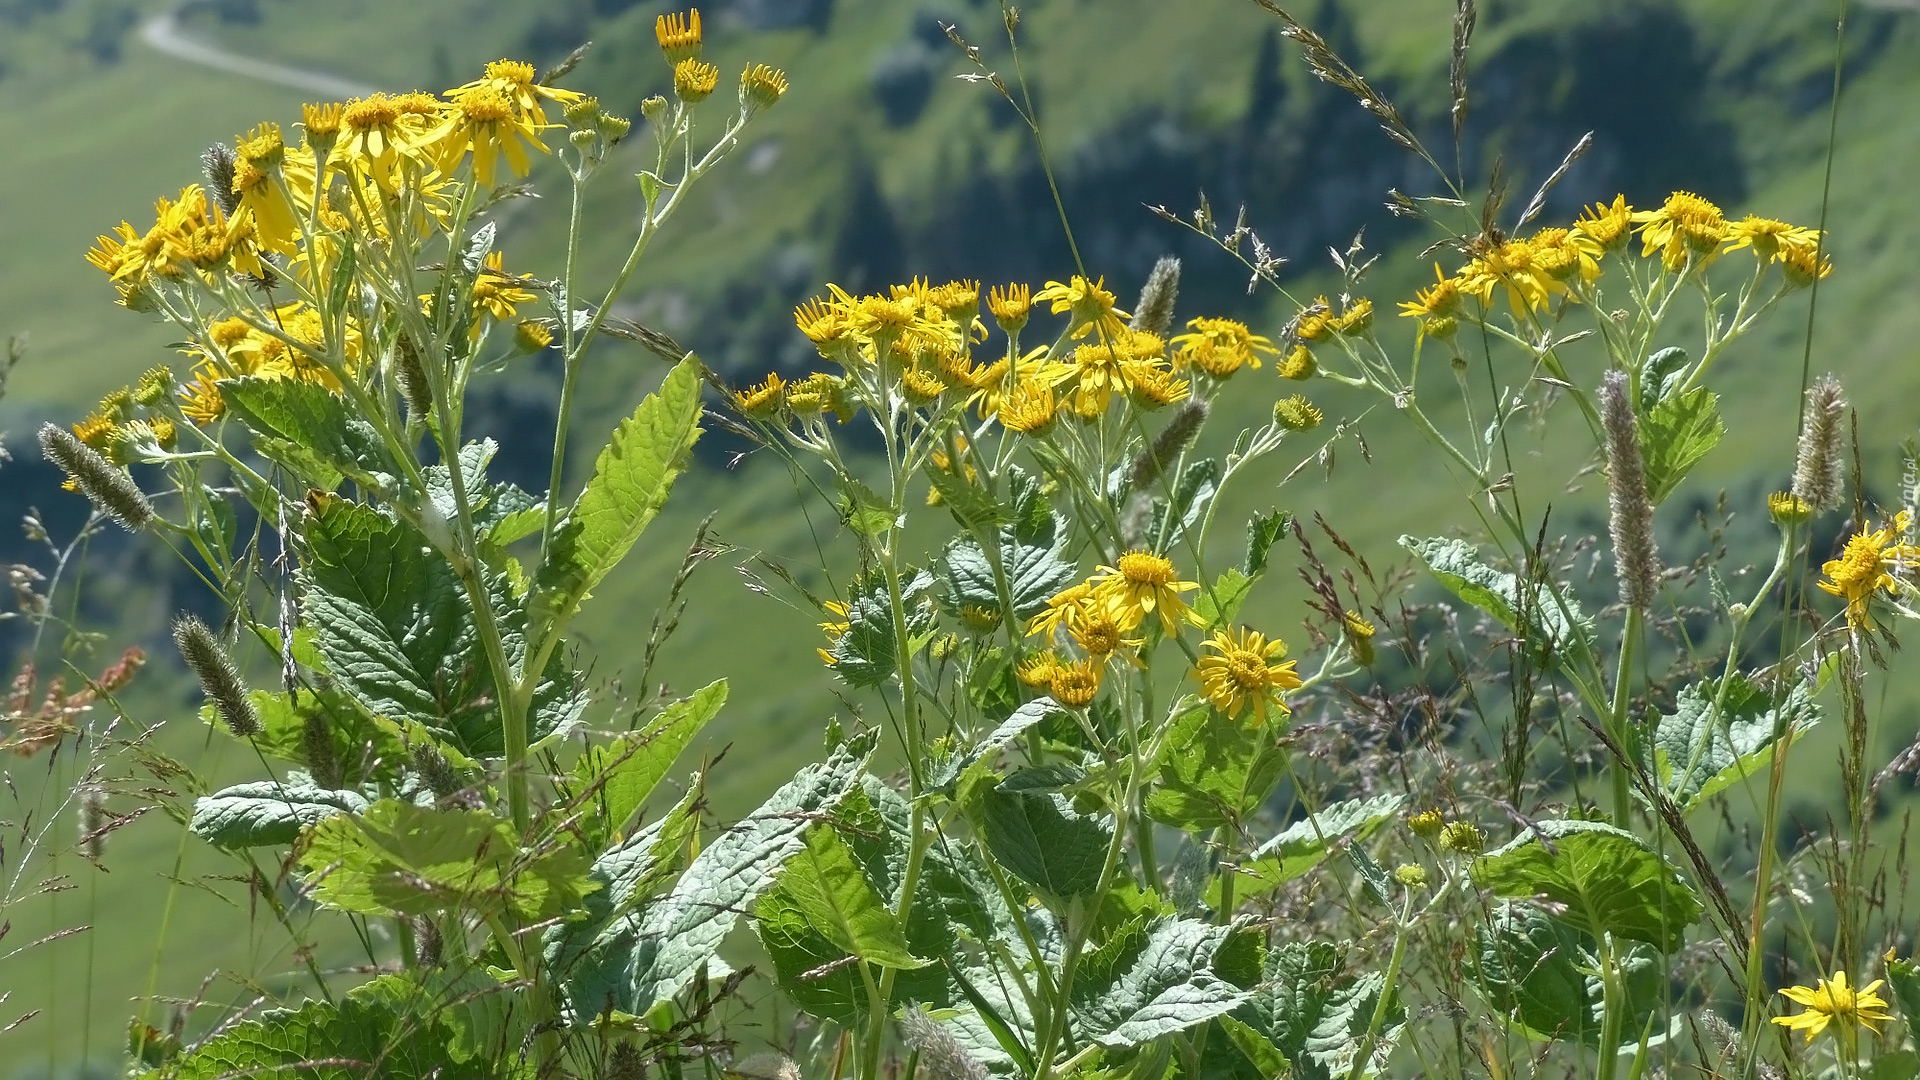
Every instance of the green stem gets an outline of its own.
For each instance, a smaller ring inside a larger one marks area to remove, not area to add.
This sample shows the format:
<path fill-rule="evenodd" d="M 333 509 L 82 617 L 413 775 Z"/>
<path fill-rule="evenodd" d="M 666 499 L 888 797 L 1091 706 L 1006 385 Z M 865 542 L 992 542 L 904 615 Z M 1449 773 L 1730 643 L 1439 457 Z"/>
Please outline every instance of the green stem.
<path fill-rule="evenodd" d="M 1631 677 L 1635 654 L 1644 631 L 1644 612 L 1629 606 L 1624 627 L 1612 702 L 1607 719 L 1608 734 L 1617 747 L 1621 759 L 1611 763 L 1610 768 L 1614 801 L 1614 824 L 1622 828 L 1630 828 L 1632 807 L 1629 785 L 1629 770 L 1634 750 L 1628 716 L 1631 699 Z"/>
<path fill-rule="evenodd" d="M 1347 1080 L 1360 1080 L 1366 1073 L 1377 1043 L 1378 1034 L 1390 1010 L 1396 994 L 1407 942 L 1411 935 L 1412 897 L 1410 891 L 1404 900 L 1383 984 Z"/>

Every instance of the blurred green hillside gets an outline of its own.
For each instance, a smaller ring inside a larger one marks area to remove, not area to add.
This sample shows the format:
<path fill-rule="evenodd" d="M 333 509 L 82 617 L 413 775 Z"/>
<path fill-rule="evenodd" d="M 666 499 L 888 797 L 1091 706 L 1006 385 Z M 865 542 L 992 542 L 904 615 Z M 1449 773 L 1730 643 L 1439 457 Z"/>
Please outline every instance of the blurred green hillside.
<path fill-rule="evenodd" d="M 727 0 L 707 6 L 710 56 L 730 75 L 750 60 L 786 67 L 794 87 L 654 247 L 621 314 L 670 333 L 737 380 L 808 369 L 812 352 L 792 327 L 791 306 L 832 280 L 858 291 L 916 275 L 1044 282 L 1074 267 L 1031 137 L 989 86 L 953 79 L 968 67 L 937 26 L 948 21 L 1012 77 L 998 6 L 981 0 Z M 1432 272 L 1413 256 L 1430 240 L 1384 210 L 1387 188 L 1428 195 L 1438 184 L 1342 92 L 1314 81 L 1252 0 L 1037 0 L 1024 6 L 1022 65 L 1039 109 L 1067 212 L 1088 265 L 1129 299 L 1158 255 L 1186 260 L 1180 315 L 1239 313 L 1271 333 L 1293 310 L 1285 300 L 1246 294 L 1239 264 L 1145 209 L 1191 210 L 1202 188 L 1223 217 L 1245 203 L 1250 223 L 1285 256 L 1296 296 L 1312 297 L 1332 280 L 1326 252 L 1362 230 L 1383 259 L 1369 286 L 1382 315 Z M 196 66 L 143 43 L 142 22 L 164 11 L 127 0 L 0 0 L 0 334 L 29 331 L 34 344 L 0 407 L 20 459 L 0 470 L 0 519 L 38 504 L 72 522 L 78 497 L 62 493 L 25 438 L 42 419 L 72 420 L 104 393 L 168 356 L 166 331 L 120 309 L 81 253 L 123 217 L 143 227 L 152 199 L 195 180 L 199 151 L 266 119 L 291 126 L 309 92 Z M 1641 205 L 1688 187 L 1730 209 L 1815 224 L 1826 177 L 1834 41 L 1832 5 L 1785 0 L 1484 2 L 1471 57 L 1472 111 L 1460 162 L 1472 191 L 1503 157 L 1517 209 L 1584 131 L 1595 143 L 1548 199 L 1548 221 L 1620 191 Z M 587 609 L 578 635 L 597 682 L 628 679 L 696 524 L 708 513 L 733 552 L 696 572 L 683 619 L 653 676 L 682 692 L 727 676 L 734 692 L 706 754 L 734 745 L 716 775 L 716 812 L 738 813 L 819 748 L 825 717 L 847 711 L 811 652 L 818 614 L 749 589 L 756 554 L 803 569 L 851 545 L 775 461 L 748 456 L 718 432 L 635 558 Z M 94 929 L 0 965 L 7 1014 L 47 1010 L 0 1040 L 0 1077 L 71 1063 L 117 1044 L 130 997 L 144 990 L 163 911 L 142 904 L 185 851 L 164 944 L 159 992 L 186 997 L 217 967 L 211 999 L 248 1000 L 248 978 L 270 986 L 291 963 L 241 884 L 202 878 L 233 872 L 154 815 L 115 835 L 104 876 L 70 858 L 45 872 L 74 874 L 82 888 L 22 905 L 0 950 L 84 922 Z M 1889 494 L 1897 477 L 1892 450 L 1912 429 L 1920 347 L 1920 223 L 1903 198 L 1920 166 L 1920 11 L 1856 6 L 1851 14 L 1827 228 L 1837 273 L 1820 288 L 1812 360 L 1853 387 L 1873 489 Z M 180 9 L 178 32 L 235 54 L 395 90 L 454 86 L 500 55 L 550 64 L 587 39 L 595 45 L 568 82 L 628 115 L 669 80 L 651 36 L 658 4 L 576 0 L 516 5 L 490 0 L 210 0 Z M 1330 479 L 1313 466 L 1283 492 L 1258 481 L 1234 492 L 1222 520 L 1274 505 L 1327 519 L 1379 565 L 1401 532 L 1463 527 L 1463 492 L 1391 410 L 1352 394 L 1313 389 L 1331 419 L 1358 417 L 1373 463 L 1342 441 Z M 1786 477 L 1807 320 L 1804 294 L 1725 360 L 1719 380 L 1730 436 L 1695 476 L 1704 506 L 1721 486 L 1750 501 Z M 1445 0 L 1305 0 L 1296 11 L 1391 96 L 1449 162 Z M 165 656 L 164 613 L 209 597 L 154 546 L 102 538 L 87 620 Z M 532 364 L 485 385 L 475 410 L 534 484 L 544 482 L 556 373 Z M 170 754 L 225 777 L 258 769 L 231 749 L 212 757 L 182 681 L 160 661 L 134 708 Z M 592 358 L 575 462 L 659 379 L 660 364 L 638 348 L 613 342 Z M 504 245 L 515 270 L 558 276 L 565 178 L 550 167 L 537 176 L 549 198 L 514 204 Z M 589 279 L 609 276 L 630 237 L 638 146 L 602 172 L 589 203 Z M 0 796 L 0 819 L 45 821 L 72 778 L 72 760 L 13 766 L 19 794 Z M 1551 494 L 1580 466 L 1585 448 L 1562 424 L 1521 467 Z M 1212 425 L 1225 434 L 1262 415 L 1282 387 L 1261 371 Z M 1291 631 L 1302 621 L 1297 591 L 1275 584 L 1254 599 L 1248 618 Z M 1589 490 L 1559 497 L 1555 524 L 1598 531 L 1600 500 Z M 1686 559 L 1703 543 L 1690 521 L 1668 522 L 1672 559 Z M 1913 700 L 1893 698 L 1896 732 L 1920 727 Z M 355 945 L 328 941 L 326 962 L 355 963 Z M 1315 452 L 1290 446 L 1271 479 Z M 0 562 L 28 557 L 10 535 L 0 539 Z"/>

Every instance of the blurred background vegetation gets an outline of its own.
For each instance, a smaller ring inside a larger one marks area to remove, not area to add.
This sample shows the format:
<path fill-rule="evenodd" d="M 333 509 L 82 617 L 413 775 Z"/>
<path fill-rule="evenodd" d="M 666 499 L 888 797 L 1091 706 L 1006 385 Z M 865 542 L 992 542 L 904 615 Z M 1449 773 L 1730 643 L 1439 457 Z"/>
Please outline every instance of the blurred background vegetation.
<path fill-rule="evenodd" d="M 266 119 L 290 127 L 328 85 L 403 90 L 454 87 L 502 55 L 549 65 L 589 39 L 594 47 L 568 82 L 626 116 L 670 81 L 652 40 L 657 1 L 193 0 L 173 8 L 132 0 L 0 0 L 0 334 L 32 335 L 0 411 L 17 444 L 45 418 L 71 423 L 105 393 L 170 355 L 161 327 L 120 309 L 81 253 L 123 217 L 144 228 L 150 201 L 196 179 L 199 152 Z M 970 68 L 939 28 L 949 22 L 1011 76 L 998 4 L 984 0 L 710 0 L 707 55 L 728 70 L 759 60 L 787 68 L 794 88 L 655 246 L 622 315 L 669 333 L 736 381 L 811 370 L 812 349 L 793 329 L 791 307 L 832 280 L 856 292 L 917 275 L 1045 282 L 1074 268 L 1030 133 L 990 87 L 953 78 Z M 1127 301 L 1162 253 L 1186 260 L 1179 316 L 1232 314 L 1274 334 L 1293 308 L 1271 294 L 1248 295 L 1240 265 L 1147 208 L 1191 212 L 1202 190 L 1224 219 L 1244 203 L 1248 222 L 1291 263 L 1286 281 L 1302 300 L 1337 284 L 1327 252 L 1361 232 L 1383 259 L 1368 287 L 1383 315 L 1432 272 L 1416 255 L 1432 239 L 1387 214 L 1385 190 L 1433 193 L 1435 182 L 1348 97 L 1311 79 L 1272 19 L 1249 0 L 1035 0 L 1024 5 L 1022 58 L 1082 254 Z M 1484 0 L 1471 58 L 1473 109 L 1459 167 L 1477 185 L 1502 158 L 1519 206 L 1587 130 L 1594 148 L 1551 193 L 1545 222 L 1620 192 L 1641 206 L 1690 188 L 1728 208 L 1814 225 L 1821 219 L 1834 85 L 1836 4 L 1806 0 Z M 703 516 L 734 550 L 702 566 L 656 674 L 682 693 L 724 675 L 735 688 L 705 755 L 734 748 L 715 772 L 715 812 L 738 812 L 819 750 L 826 717 L 846 706 L 813 655 L 818 615 L 758 590 L 760 556 L 802 569 L 850 547 L 779 465 L 714 431 L 662 520 L 579 628 L 594 680 L 611 689 L 637 664 L 649 621 Z M 190 996 L 216 968 L 207 996 L 240 1003 L 291 966 L 280 935 L 220 862 L 156 814 L 112 836 L 103 873 L 71 856 L 27 866 L 24 881 L 65 874 L 74 888 L 16 904 L 0 953 L 74 925 L 92 929 L 0 963 L 0 1025 L 41 1012 L 0 1039 L 0 1077 L 67 1075 L 109 1073 L 135 995 Z M 1827 226 L 1837 273 L 1819 289 L 1811 364 L 1844 378 L 1859 409 L 1869 495 L 1891 499 L 1920 381 L 1920 221 L 1909 196 L 1920 160 L 1920 3 L 1886 0 L 1849 11 Z M 1462 491 L 1405 425 L 1376 404 L 1315 383 L 1313 396 L 1350 434 L 1284 490 L 1248 484 L 1232 508 L 1318 513 L 1383 566 L 1399 533 L 1467 526 Z M 1696 475 L 1696 520 L 1673 515 L 1663 544 L 1677 563 L 1716 545 L 1771 545 L 1760 498 L 1788 476 L 1808 301 L 1803 293 L 1723 362 L 1728 439 Z M 90 545 L 79 623 L 105 635 L 94 670 L 136 643 L 156 657 L 128 706 L 145 725 L 167 721 L 157 746 L 206 774 L 247 773 L 259 763 L 216 759 L 165 636 L 176 609 L 214 610 L 214 597 L 159 543 L 107 533 Z M 1399 104 L 1434 147 L 1447 147 L 1447 0 L 1300 0 L 1295 12 Z M 537 360 L 493 378 L 470 408 L 530 489 L 544 485 L 558 372 Z M 57 540 L 71 536 L 85 509 L 31 449 L 0 469 L 0 563 L 48 561 L 13 524 L 36 507 Z M 663 374 L 640 347 L 610 340 L 590 360 L 576 464 Z M 564 176 L 550 159 L 535 174 L 550 198 L 515 202 L 504 223 L 511 269 L 557 277 L 565 222 Z M 636 201 L 637 145 L 595 182 L 586 264 L 604 280 L 624 254 Z M 1555 529 L 1603 533 L 1604 491 L 1561 489 L 1584 461 L 1547 430 L 1523 470 L 1553 502 Z M 72 752 L 13 762 L 0 806 L 7 844 L 47 815 L 74 776 Z M 1269 369 L 1253 376 L 1216 432 L 1256 420 L 1283 390 Z M 1247 617 L 1269 627 L 1298 628 L 1301 596 L 1278 586 L 1255 598 Z M 1920 728 L 1920 700 L 1890 696 L 1883 730 L 1901 746 Z M 1796 806 L 1814 806 L 1830 754 L 1804 755 Z M 210 67 L 210 50 L 266 66 L 249 74 Z M 19 620 L 0 624 L 0 655 L 25 647 Z M 322 949 L 341 964 L 365 952 L 336 941 Z M 1735 516 L 1723 530 L 1718 488 Z"/>

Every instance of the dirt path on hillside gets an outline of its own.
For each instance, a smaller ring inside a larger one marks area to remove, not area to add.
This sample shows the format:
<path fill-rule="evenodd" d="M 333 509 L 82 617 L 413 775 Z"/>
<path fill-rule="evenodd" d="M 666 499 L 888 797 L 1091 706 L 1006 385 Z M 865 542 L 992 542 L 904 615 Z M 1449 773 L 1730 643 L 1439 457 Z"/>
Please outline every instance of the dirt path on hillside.
<path fill-rule="evenodd" d="M 139 35 L 143 43 L 164 55 L 206 68 L 281 86 L 331 99 L 343 100 L 372 94 L 375 88 L 338 76 L 232 53 L 212 44 L 189 36 L 181 29 L 175 12 L 169 11 L 154 16 L 141 25 Z"/>

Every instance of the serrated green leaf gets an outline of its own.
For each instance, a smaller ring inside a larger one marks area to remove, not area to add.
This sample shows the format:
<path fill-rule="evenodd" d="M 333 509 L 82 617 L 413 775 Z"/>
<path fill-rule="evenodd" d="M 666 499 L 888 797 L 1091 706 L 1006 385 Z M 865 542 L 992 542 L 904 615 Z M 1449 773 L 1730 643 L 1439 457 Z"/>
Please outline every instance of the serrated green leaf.
<path fill-rule="evenodd" d="M 1640 386 L 1640 398 L 1637 411 L 1642 414 L 1648 413 L 1677 389 L 1682 375 L 1687 365 L 1687 351 L 1678 347 L 1668 347 L 1655 352 L 1648 357 L 1641 373 Z"/>
<path fill-rule="evenodd" d="M 531 853 L 520 848 L 511 825 L 482 810 L 430 809 L 388 798 L 372 804 L 363 814 L 332 816 L 311 829 L 301 859 L 319 903 L 362 914 L 422 915 L 454 910 L 515 914 L 534 921 L 572 911 L 595 885 L 588 878 L 588 860 L 568 848 Z"/>
<path fill-rule="evenodd" d="M 1194 599 L 1193 610 L 1203 620 L 1205 629 L 1212 630 L 1230 626 L 1237 617 L 1252 587 L 1252 579 L 1239 570 L 1230 568 L 1223 572 L 1210 589 L 1202 589 Z"/>
<path fill-rule="evenodd" d="M 1066 711 L 1049 696 L 1035 699 L 1021 705 L 967 752 L 949 760 L 933 779 L 933 785 L 950 795 L 955 791 L 962 777 L 1031 729 L 1054 717 L 1066 715 Z"/>
<path fill-rule="evenodd" d="M 701 851 L 670 893 L 649 906 L 640 922 L 627 968 L 629 977 L 614 1005 L 630 1013 L 643 1014 L 682 991 L 711 959 L 735 922 L 773 883 L 784 862 L 803 848 L 805 832 L 812 820 L 834 808 L 859 782 L 873 743 L 870 737 L 837 749 L 827 763 L 806 766 L 764 804 Z"/>
<path fill-rule="evenodd" d="M 1248 524 L 1248 547 L 1242 570 L 1247 577 L 1256 579 L 1263 575 L 1267 569 L 1271 548 L 1291 527 L 1292 515 L 1283 511 L 1274 510 L 1252 516 Z"/>
<path fill-rule="evenodd" d="M 656 393 L 647 397 L 630 417 L 620 423 L 596 461 L 594 474 L 570 508 L 536 577 L 533 624 L 536 639 L 543 640 L 552 627 L 569 619 L 592 590 L 626 555 L 647 525 L 657 516 L 700 434 L 702 364 L 691 355 L 673 368 Z"/>
<path fill-rule="evenodd" d="M 223 380 L 220 385 L 221 398 L 255 435 L 268 441 L 258 444 L 263 452 L 295 446 L 334 472 L 376 489 L 390 488 L 398 471 L 377 432 L 367 421 L 353 414 L 343 397 L 315 383 L 300 380 L 255 376 Z M 282 463 L 311 481 L 326 477 L 316 474 L 311 461 L 299 460 L 297 455 Z M 322 489 L 338 486 L 336 480 Z"/>
<path fill-rule="evenodd" d="M 1717 410 L 1717 397 L 1703 386 L 1665 397 L 1645 416 L 1639 426 L 1645 462 L 1645 476 L 1649 497 L 1656 507 L 1667 499 L 1695 466 L 1716 446 L 1724 435 L 1725 425 Z"/>
<path fill-rule="evenodd" d="M 1235 896 L 1242 901 L 1261 896 L 1292 880 L 1296 880 L 1320 865 L 1346 838 L 1363 839 L 1399 812 L 1405 798 L 1397 795 L 1383 795 L 1371 799 L 1346 801 L 1329 805 L 1318 814 L 1297 821 L 1257 847 L 1235 871 Z M 1217 909 L 1224 900 L 1222 885 L 1216 879 L 1208 888 L 1207 903 Z"/>
<path fill-rule="evenodd" d="M 887 500 L 883 499 L 866 484 L 856 479 L 842 477 L 840 502 L 838 509 L 841 523 L 863 537 L 872 539 L 884 536 L 900 520 L 900 515 Z"/>
<path fill-rule="evenodd" d="M 1156 779 L 1146 798 L 1146 811 L 1157 820 L 1190 831 L 1203 831 L 1226 825 L 1239 825 L 1265 800 L 1284 772 L 1287 757 L 1276 741 L 1286 722 L 1285 713 L 1271 712 L 1264 720 L 1251 710 L 1232 720 L 1192 696 L 1174 705 L 1171 729 L 1157 764 Z"/>
<path fill-rule="evenodd" d="M 1078 568 L 1064 557 L 1065 529 L 1031 477 L 1015 468 L 1008 473 L 1014 512 L 993 534 L 1015 617 L 1024 621 L 1045 608 L 1049 599 L 1078 580 Z M 985 550 L 976 536 L 962 536 L 948 543 L 941 561 L 941 601 L 951 614 L 969 605 L 999 610 L 1001 601 L 993 560 L 996 555 Z"/>
<path fill-rule="evenodd" d="M 1501 903 L 1479 931 L 1471 969 L 1475 983 L 1490 1004 L 1529 1036 L 1545 1041 L 1561 1040 L 1597 1048 L 1601 1038 L 1604 993 L 1597 968 L 1597 948 L 1593 939 L 1531 904 Z M 1661 1002 L 1664 974 L 1649 950 L 1637 944 L 1623 953 L 1627 1043 L 1633 1042 Z"/>
<path fill-rule="evenodd" d="M 505 1062 L 517 1055 L 528 1026 L 528 1010 L 519 1006 L 520 989 L 503 985 L 478 968 L 416 968 L 408 971 L 380 976 L 349 991 L 349 1000 L 380 1006 L 399 1018 L 411 1018 L 425 1028 L 440 1028 L 446 1057 L 455 1064 Z"/>
<path fill-rule="evenodd" d="M 620 837 L 676 759 L 723 706 L 728 696 L 728 682 L 722 678 L 687 697 L 669 705 L 635 731 L 623 734 L 603 744 L 590 747 L 576 762 L 571 774 L 579 790 L 594 792 L 593 805 L 602 810 L 603 837 Z"/>
<path fill-rule="evenodd" d="M 1574 600 L 1539 582 L 1522 588 L 1516 576 L 1484 565 L 1474 548 L 1464 540 L 1436 538 L 1420 540 L 1404 535 L 1398 541 L 1422 560 L 1436 579 L 1464 601 L 1483 610 L 1527 641 L 1536 658 L 1549 663 L 1571 654 L 1590 652 L 1595 628 Z"/>
<path fill-rule="evenodd" d="M 1683 945 L 1686 928 L 1699 918 L 1703 907 L 1693 890 L 1644 840 L 1605 823 L 1576 820 L 1544 820 L 1510 843 L 1473 861 L 1471 875 L 1475 885 L 1509 899 L 1541 898 L 1564 907 L 1564 921 L 1594 938 L 1606 932 L 1652 945 L 1668 953 Z"/>
<path fill-rule="evenodd" d="M 827 650 L 837 676 L 854 688 L 874 688 L 885 684 L 897 676 L 896 640 L 888 591 L 881 573 L 871 572 L 856 580 L 849 589 L 847 631 Z M 909 639 L 920 639 L 932 631 L 935 625 L 932 595 L 935 579 L 927 572 L 909 568 L 902 574 L 901 593 L 907 613 Z"/>
<path fill-rule="evenodd" d="M 1661 715 L 1644 747 L 1650 772 L 1681 809 L 1693 810 L 1724 789 L 1770 767 L 1777 732 L 1791 744 L 1819 721 L 1819 710 L 1805 684 L 1795 683 L 1783 694 L 1772 693 L 1738 673 L 1731 674 L 1722 691 L 1718 680 L 1688 686 L 1679 692 L 1674 713 Z M 1720 709 L 1716 719 L 1715 699 L 1720 698 Z"/>
<path fill-rule="evenodd" d="M 1211 968 L 1214 957 L 1235 928 L 1187 919 L 1164 919 L 1149 926 L 1140 945 L 1105 978 L 1092 977 L 1075 981 L 1072 1015 L 1076 1028 L 1089 1040 L 1110 1048 L 1134 1047 L 1201 1024 L 1234 1010 L 1252 995 L 1220 977 Z"/>
<path fill-rule="evenodd" d="M 1271 1080 L 1289 1075 L 1291 1066 L 1284 1054 L 1264 1035 L 1239 1019 L 1229 1015 L 1217 1018 L 1218 1030 L 1230 1046 L 1253 1069 L 1250 1074 L 1225 1062 L 1208 1062 L 1221 1065 L 1229 1070 L 1228 1075 L 1235 1077 L 1249 1076 L 1262 1080 Z M 1217 1037 L 1209 1048 L 1210 1053 L 1218 1054 L 1222 1051 L 1214 1048 L 1220 1042 Z"/>
<path fill-rule="evenodd" d="M 455 1061 L 447 1046 L 457 1035 L 435 1017 L 397 1013 L 388 1003 L 345 998 L 337 1003 L 311 1002 L 297 1010 L 275 1010 L 231 1027 L 175 1059 L 163 1069 L 143 1074 L 152 1080 L 225 1080 L 235 1077 L 298 1077 L 302 1080 L 365 1080 L 372 1075 L 387 1080 L 498 1080 L 502 1074 L 493 1060 Z"/>
<path fill-rule="evenodd" d="M 1081 814 L 1061 795 L 1022 795 L 990 790 L 984 795 L 983 828 L 988 847 L 1005 868 L 1055 901 L 1092 894 L 1098 886 L 1104 856 L 1112 834 L 1112 820 L 1106 816 Z"/>
<path fill-rule="evenodd" d="M 1378 970 L 1349 975 L 1343 971 L 1342 948 L 1326 942 L 1289 942 L 1269 952 L 1265 979 L 1245 1008 L 1234 1014 L 1251 1028 L 1265 1033 L 1278 1051 L 1291 1062 L 1296 1080 L 1333 1080 L 1350 1075 L 1386 979 Z M 1396 1001 L 1389 1010 L 1361 1076 L 1380 1075 L 1405 1024 L 1405 1011 Z"/>
<path fill-rule="evenodd" d="M 357 791 L 320 788 L 303 774 L 295 774 L 286 781 L 268 781 L 235 785 L 196 800 L 188 830 L 217 847 L 230 850 L 292 843 L 303 830 L 337 814 L 365 812 L 369 801 Z"/>
<path fill-rule="evenodd" d="M 911 969 L 927 966 L 928 961 L 913 956 L 897 921 L 865 877 L 850 851 L 830 825 L 816 825 L 806 833 L 804 846 L 788 860 L 780 876 L 781 889 L 806 918 L 811 926 L 843 953 L 882 968 Z"/>
<path fill-rule="evenodd" d="M 1863 1080 L 1909 1080 L 1920 1075 L 1920 1053 L 1904 1049 L 1877 1056 L 1863 1075 Z"/>

